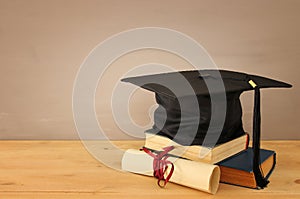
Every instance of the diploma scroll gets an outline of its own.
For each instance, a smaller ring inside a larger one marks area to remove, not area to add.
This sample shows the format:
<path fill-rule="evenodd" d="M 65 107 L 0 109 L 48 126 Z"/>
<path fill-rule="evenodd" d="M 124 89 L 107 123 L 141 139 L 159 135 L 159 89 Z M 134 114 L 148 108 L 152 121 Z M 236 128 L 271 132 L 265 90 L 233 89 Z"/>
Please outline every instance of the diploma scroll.
<path fill-rule="evenodd" d="M 176 183 L 182 185 L 203 191 L 209 193 L 214 194 L 218 191 L 220 176 L 220 170 L 218 166 L 210 164 L 199 162 L 192 161 L 184 159 L 170 157 L 167 159 L 174 163 L 174 170 L 173 174 L 170 179 L 170 182 Z M 141 174 L 149 176 L 153 176 L 153 158 L 143 151 L 133 150 L 135 149 L 128 149 L 124 154 L 122 160 L 122 169 L 134 173 Z"/>

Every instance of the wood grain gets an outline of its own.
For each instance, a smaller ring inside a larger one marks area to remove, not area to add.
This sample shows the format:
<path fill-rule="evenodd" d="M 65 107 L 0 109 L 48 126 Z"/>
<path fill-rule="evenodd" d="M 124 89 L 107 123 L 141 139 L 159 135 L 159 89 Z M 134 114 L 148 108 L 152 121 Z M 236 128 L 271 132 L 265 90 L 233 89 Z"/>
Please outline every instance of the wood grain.
<path fill-rule="evenodd" d="M 142 176 L 115 170 L 104 165 L 89 154 L 80 141 L 0 141 L 0 198 L 134 198 L 153 198 L 159 196 L 166 198 L 246 198 L 270 198 L 274 199 L 287 197 L 288 198 L 300 198 L 300 157 L 299 153 L 300 147 L 300 141 L 266 141 L 262 142 L 263 148 L 276 150 L 277 154 L 277 165 L 274 172 L 271 177 L 269 186 L 265 189 L 261 190 L 254 190 L 225 184 L 221 184 L 219 190 L 215 196 L 185 187 L 170 183 L 163 189 L 157 187 L 155 178 Z M 144 143 L 141 141 L 119 141 L 113 143 L 117 146 L 124 149 L 131 148 L 139 148 Z"/>

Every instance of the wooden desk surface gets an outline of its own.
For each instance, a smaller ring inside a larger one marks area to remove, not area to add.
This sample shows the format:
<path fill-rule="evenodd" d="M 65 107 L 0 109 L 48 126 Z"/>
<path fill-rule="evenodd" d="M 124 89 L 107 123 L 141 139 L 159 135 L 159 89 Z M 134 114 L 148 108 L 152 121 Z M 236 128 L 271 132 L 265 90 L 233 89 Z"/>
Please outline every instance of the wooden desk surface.
<path fill-rule="evenodd" d="M 170 183 L 163 189 L 158 187 L 154 178 L 114 170 L 105 166 L 91 156 L 85 149 L 80 141 L 0 141 L 0 198 L 90 198 L 155 198 L 186 198 L 232 198 L 230 199 L 241 198 L 270 198 L 274 199 L 285 198 L 300 198 L 300 141 L 266 141 L 262 143 L 263 148 L 276 150 L 278 163 L 275 170 L 270 179 L 271 182 L 267 188 L 262 190 L 254 190 L 225 184 L 221 184 L 216 195 L 212 195 L 196 190 Z M 139 148 L 144 143 L 140 141 L 120 141 L 114 143 L 123 148 Z"/>

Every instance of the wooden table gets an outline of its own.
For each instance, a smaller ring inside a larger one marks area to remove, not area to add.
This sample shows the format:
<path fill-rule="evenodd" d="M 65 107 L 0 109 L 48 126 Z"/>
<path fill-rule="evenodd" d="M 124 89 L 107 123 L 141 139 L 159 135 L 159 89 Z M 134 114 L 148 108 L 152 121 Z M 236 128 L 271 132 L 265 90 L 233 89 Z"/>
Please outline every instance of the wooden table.
<path fill-rule="evenodd" d="M 221 184 L 216 195 L 212 195 L 171 183 L 170 182 L 164 190 L 158 187 L 154 178 L 114 170 L 103 165 L 88 153 L 80 141 L 0 141 L 0 198 L 65 198 L 134 198 L 138 199 L 147 198 L 162 198 L 166 199 L 171 198 L 228 198 L 232 199 L 249 198 L 270 198 L 274 199 L 285 198 L 300 198 L 300 141 L 264 141 L 262 144 L 263 148 L 276 150 L 278 163 L 275 170 L 270 179 L 270 183 L 267 189 L 259 190 L 254 190 L 225 184 Z M 139 148 L 144 143 L 141 141 L 120 141 L 114 143 L 121 148 Z"/>

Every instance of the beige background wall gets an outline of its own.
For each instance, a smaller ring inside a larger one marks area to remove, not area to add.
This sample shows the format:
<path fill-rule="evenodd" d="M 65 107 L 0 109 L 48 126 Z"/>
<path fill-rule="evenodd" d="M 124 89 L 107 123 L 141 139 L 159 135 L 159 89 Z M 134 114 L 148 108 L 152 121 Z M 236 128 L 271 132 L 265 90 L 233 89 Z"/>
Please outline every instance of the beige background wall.
<path fill-rule="evenodd" d="M 72 115 L 72 90 L 77 71 L 86 56 L 97 44 L 112 35 L 132 28 L 154 26 L 175 29 L 192 37 L 206 48 L 220 68 L 242 71 L 262 75 L 289 82 L 294 85 L 294 89 L 282 89 L 264 90 L 263 95 L 263 139 L 299 139 L 300 119 L 299 85 L 300 49 L 300 30 L 299 26 L 300 18 L 300 0 L 256 0 L 252 1 L 234 0 L 220 1 L 212 0 L 154 0 L 150 1 L 138 0 L 109 0 L 105 1 L 65 0 L 60 1 L 32 0 L 0 0 L 0 139 L 73 139 L 78 137 L 75 128 Z M 100 84 L 96 96 L 96 106 L 99 120 L 105 131 L 113 137 L 125 137 L 114 124 L 109 106 L 111 91 L 114 85 L 122 74 L 137 65 L 152 62 L 166 64 L 178 69 L 191 69 L 190 65 L 180 58 L 168 53 L 151 50 L 145 50 L 126 55 L 113 63 Z M 144 125 L 149 123 L 148 108 L 154 103 L 152 93 L 139 91 L 132 100 L 136 104 L 130 103 L 130 110 L 136 123 Z M 251 132 L 252 105 L 252 93 L 243 95 L 244 117 L 244 125 L 246 130 Z"/>

